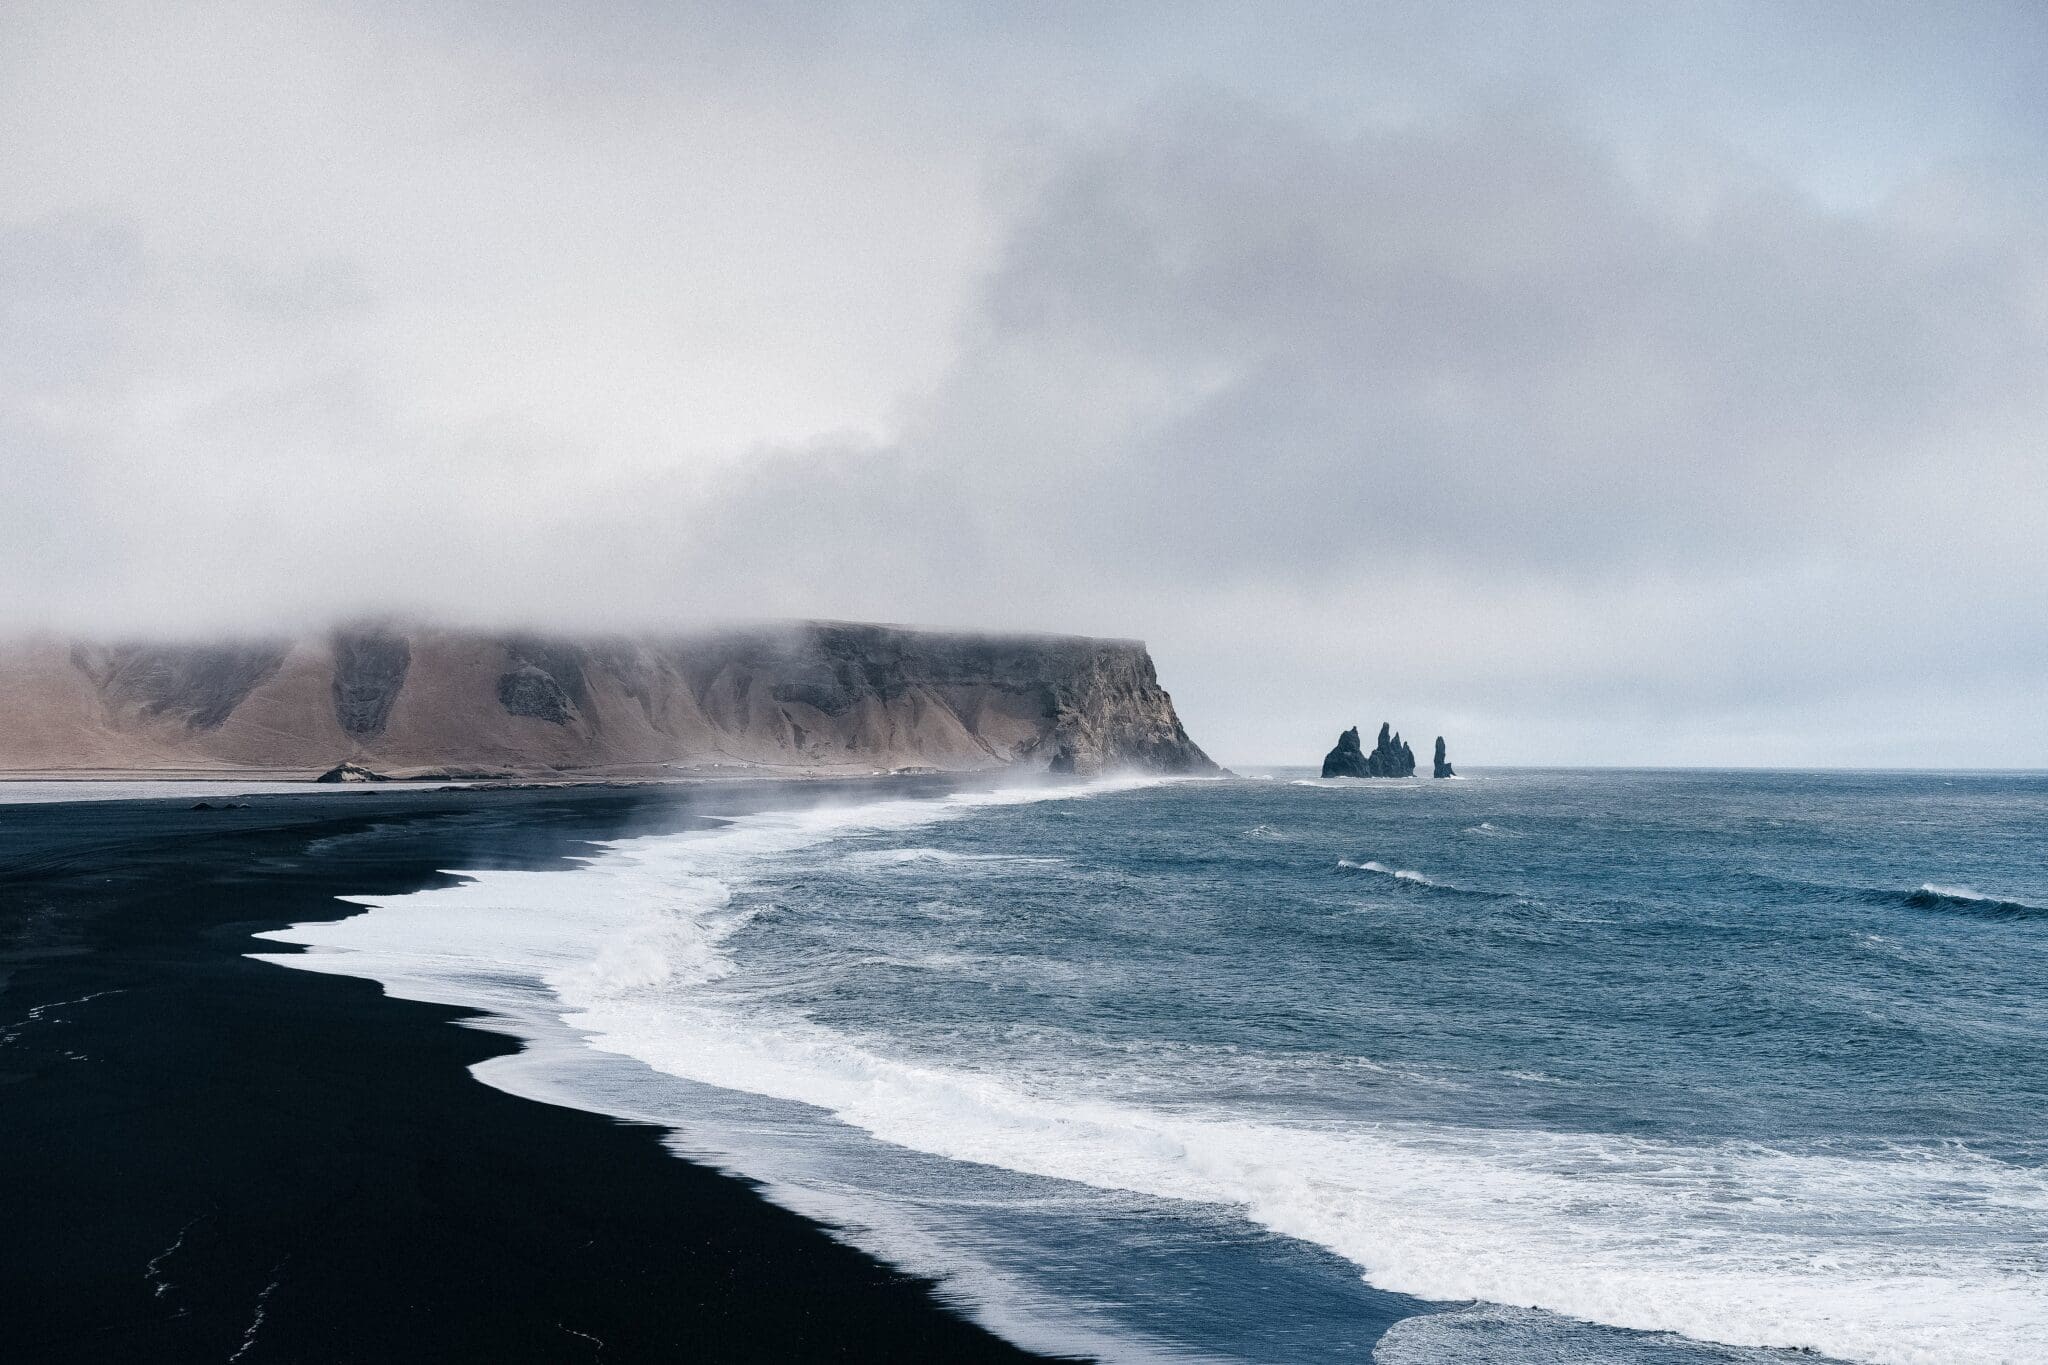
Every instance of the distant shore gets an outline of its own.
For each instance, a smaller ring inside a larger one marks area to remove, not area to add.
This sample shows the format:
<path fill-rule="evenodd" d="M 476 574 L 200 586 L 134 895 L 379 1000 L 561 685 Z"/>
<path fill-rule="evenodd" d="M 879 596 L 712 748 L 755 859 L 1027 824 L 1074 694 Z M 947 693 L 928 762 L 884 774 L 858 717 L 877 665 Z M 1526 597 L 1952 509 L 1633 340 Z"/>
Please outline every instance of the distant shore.
<path fill-rule="evenodd" d="M 724 814 L 835 794 L 834 784 L 750 781 L 631 786 L 333 789 L 245 796 L 231 809 L 192 810 L 189 798 L 0 805 L 0 1061 L 0 1284 L 0 1354 L 34 1360 L 1024 1360 L 1032 1358 L 941 1304 L 931 1284 L 894 1271 L 764 1200 L 747 1183 L 668 1155 L 656 1130 L 512 1097 L 472 1080 L 465 1068 L 518 1046 L 498 1034 L 453 1026 L 461 1011 L 387 998 L 369 981 L 285 970 L 246 958 L 254 930 L 351 912 L 335 895 L 402 892 L 444 881 L 446 868 L 555 866 L 594 839 L 682 828 Z M 937 790 L 945 784 L 904 777 L 890 789 Z"/>
<path fill-rule="evenodd" d="M 419 786 L 448 783 L 465 785 L 635 786 L 694 783 L 856 781 L 930 776 L 989 777 L 1001 769 L 942 770 L 926 766 L 880 768 L 869 765 L 809 766 L 735 762 L 727 764 L 683 765 L 632 765 L 567 769 L 530 769 L 476 772 L 396 768 L 379 774 L 384 781 Z M 324 769 L 296 767 L 236 767 L 176 768 L 82 768 L 0 769 L 0 782 L 139 782 L 301 783 L 313 788 Z"/>

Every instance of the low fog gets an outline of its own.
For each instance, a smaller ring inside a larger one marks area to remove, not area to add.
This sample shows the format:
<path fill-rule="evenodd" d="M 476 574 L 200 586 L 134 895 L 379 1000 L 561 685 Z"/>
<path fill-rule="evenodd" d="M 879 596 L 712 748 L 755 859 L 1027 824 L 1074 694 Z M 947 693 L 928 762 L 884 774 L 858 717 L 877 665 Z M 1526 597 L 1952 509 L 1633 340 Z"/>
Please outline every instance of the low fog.
<path fill-rule="evenodd" d="M 2048 202 L 2042 191 L 2043 24 L 2025 9 L 1682 5 L 1654 27 L 1610 6 L 1330 7 L 1052 8 L 1032 27 L 924 6 L 609 7 L 572 21 L 550 6 L 241 5 L 192 14 L 80 3 L 0 15 L 0 630 L 155 636 L 293 630 L 371 612 L 581 632 L 784 615 L 1144 637 L 1191 733 L 1224 763 L 1313 762 L 1347 724 L 1447 735 L 1460 766 L 1516 763 L 2047 766 Z"/>

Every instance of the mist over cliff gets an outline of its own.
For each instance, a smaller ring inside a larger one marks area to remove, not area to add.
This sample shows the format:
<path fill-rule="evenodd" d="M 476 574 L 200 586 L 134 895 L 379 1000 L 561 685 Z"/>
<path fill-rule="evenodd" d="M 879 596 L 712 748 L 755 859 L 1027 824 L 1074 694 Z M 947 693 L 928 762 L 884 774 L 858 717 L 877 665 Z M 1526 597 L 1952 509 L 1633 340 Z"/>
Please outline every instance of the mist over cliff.
<path fill-rule="evenodd" d="M 685 632 L 570 636 L 383 623 L 256 639 L 138 643 L 98 642 L 47 635 L 0 647 L 0 770 L 45 772 L 254 770 L 311 773 L 347 760 L 387 773 L 577 773 L 640 777 L 735 767 L 811 772 L 891 769 L 1210 772 L 1216 767 L 1187 734 L 1141 642 L 1085 637 L 924 631 L 895 626 L 804 622 L 715 627 Z"/>

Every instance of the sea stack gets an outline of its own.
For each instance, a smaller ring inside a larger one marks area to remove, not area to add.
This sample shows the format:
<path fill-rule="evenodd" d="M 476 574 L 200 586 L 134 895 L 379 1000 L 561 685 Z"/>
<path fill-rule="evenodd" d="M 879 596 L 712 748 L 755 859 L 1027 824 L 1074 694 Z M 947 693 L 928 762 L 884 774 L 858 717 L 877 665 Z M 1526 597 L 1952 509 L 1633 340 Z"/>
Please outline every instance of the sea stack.
<path fill-rule="evenodd" d="M 1325 757 L 1320 774 L 1325 779 L 1337 777 L 1363 777 L 1368 776 L 1358 727 L 1352 727 L 1341 734 L 1336 745 Z"/>
<path fill-rule="evenodd" d="M 1375 750 L 1366 760 L 1370 775 L 1384 777 L 1413 777 L 1416 767 L 1416 761 L 1411 747 L 1396 733 L 1390 733 L 1390 725 L 1383 722 Z"/>
<path fill-rule="evenodd" d="M 1390 723 L 1383 723 L 1375 749 L 1369 754 L 1364 752 L 1357 727 L 1346 730 L 1323 762 L 1322 777 L 1408 777 L 1414 775 L 1416 763 L 1412 750 L 1397 734 L 1391 732 Z"/>
<path fill-rule="evenodd" d="M 1445 739 L 1440 735 L 1435 742 L 1433 769 L 1433 777 L 1440 779 L 1457 776 L 1447 757 Z"/>

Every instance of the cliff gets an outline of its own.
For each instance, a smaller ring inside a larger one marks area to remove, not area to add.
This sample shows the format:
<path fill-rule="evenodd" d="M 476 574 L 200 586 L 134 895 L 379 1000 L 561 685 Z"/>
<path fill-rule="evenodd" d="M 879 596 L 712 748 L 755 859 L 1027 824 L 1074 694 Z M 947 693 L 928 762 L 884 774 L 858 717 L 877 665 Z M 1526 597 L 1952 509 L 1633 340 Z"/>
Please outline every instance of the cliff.
<path fill-rule="evenodd" d="M 858 624 L 790 623 L 657 636 L 562 637 L 375 625 L 301 638 L 194 644 L 110 644 L 43 638 L 0 647 L 0 771 L 253 770 L 318 772 L 347 761 L 383 773 L 473 771 L 651 776 L 666 770 L 739 766 L 811 771 L 917 767 L 962 771 L 1004 767 L 1082 773 L 1124 768 L 1168 772 L 1217 771 L 1185 732 L 1142 644 L 1135 641 L 941 632 Z"/>

